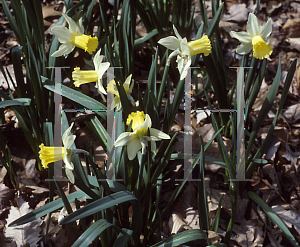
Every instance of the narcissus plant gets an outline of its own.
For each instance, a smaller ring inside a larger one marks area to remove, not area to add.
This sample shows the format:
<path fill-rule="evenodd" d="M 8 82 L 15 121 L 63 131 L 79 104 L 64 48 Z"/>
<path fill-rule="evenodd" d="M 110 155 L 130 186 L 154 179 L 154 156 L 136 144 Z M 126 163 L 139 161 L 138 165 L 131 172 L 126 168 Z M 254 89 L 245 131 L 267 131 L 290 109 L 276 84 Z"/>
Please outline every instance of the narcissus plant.
<path fill-rule="evenodd" d="M 187 38 L 182 38 L 178 32 L 175 26 L 173 24 L 173 29 L 176 36 L 177 37 L 171 36 L 161 39 L 157 42 L 160 44 L 171 50 L 174 50 L 169 56 L 167 64 L 170 64 L 170 59 L 177 55 L 177 59 L 176 61 L 178 65 L 178 69 L 180 74 L 180 80 L 184 79 L 187 75 L 187 71 L 191 64 L 191 55 L 194 55 L 202 53 L 207 57 L 211 52 L 211 43 L 207 35 L 204 36 L 200 39 L 193 41 L 187 42 Z"/>
<path fill-rule="evenodd" d="M 107 88 L 107 92 L 113 93 L 115 95 L 114 98 L 114 107 L 116 107 L 116 111 L 118 111 L 122 109 L 121 101 L 118 89 L 117 90 L 116 82 L 113 80 L 109 82 Z M 123 85 L 124 89 L 129 100 L 134 106 L 135 103 L 133 98 L 131 95 L 134 84 L 133 82 L 131 83 L 132 74 L 130 74 L 126 79 Z"/>
<path fill-rule="evenodd" d="M 95 65 L 95 70 L 82 70 L 81 71 L 79 67 L 74 68 L 74 70 L 72 73 L 72 77 L 75 82 L 74 83 L 75 86 L 78 87 L 83 84 L 89 83 L 92 82 L 96 82 L 96 86 L 95 86 L 98 90 L 99 93 L 107 94 L 102 84 L 102 78 L 107 69 L 109 68 L 110 64 L 109 62 L 104 62 L 102 63 L 104 56 L 100 55 L 101 49 L 95 54 L 95 55 L 93 59 L 94 67 Z"/>
<path fill-rule="evenodd" d="M 63 145 L 63 147 L 50 147 L 46 146 L 45 147 L 43 143 L 38 147 L 40 147 L 39 156 L 42 162 L 42 166 L 46 169 L 47 168 L 49 163 L 52 163 L 61 160 L 63 160 L 65 164 L 67 169 L 73 170 L 74 166 L 71 161 L 72 155 L 76 153 L 84 153 L 88 155 L 89 153 L 84 150 L 76 149 L 70 149 L 76 137 L 75 135 L 69 135 L 73 126 L 73 122 L 70 127 L 65 131 L 62 137 Z"/>
<path fill-rule="evenodd" d="M 98 38 L 96 37 L 92 37 L 84 34 L 84 28 L 82 24 L 82 19 L 80 19 L 78 24 L 71 18 L 69 17 L 65 14 L 63 14 L 64 18 L 65 18 L 69 25 L 69 29 L 64 26 L 54 26 L 51 30 L 52 32 L 58 39 L 62 44 L 57 51 L 50 55 L 53 57 L 65 56 L 72 52 L 76 46 L 84 50 L 90 54 L 92 54 L 96 49 L 98 45 Z"/>
<path fill-rule="evenodd" d="M 120 135 L 116 141 L 114 145 L 115 147 L 122 146 L 127 146 L 127 152 L 129 160 L 133 160 L 136 156 L 137 152 L 141 149 L 143 155 L 146 151 L 147 144 L 149 140 L 151 143 L 151 151 L 156 152 L 156 145 L 155 141 L 159 141 L 163 139 L 170 139 L 170 136 L 157 129 L 151 128 L 152 122 L 150 116 L 142 111 L 138 111 L 132 113 L 128 116 L 126 124 L 128 125 L 132 122 L 132 128 L 133 132 L 125 132 Z M 150 134 L 148 136 L 148 130 Z"/>
<path fill-rule="evenodd" d="M 267 42 L 267 40 L 272 31 L 271 19 L 269 19 L 265 25 L 261 26 L 257 18 L 254 14 L 250 13 L 248 19 L 246 28 L 246 32 L 242 31 L 243 32 L 237 32 L 231 31 L 232 35 L 242 43 L 238 46 L 236 50 L 237 53 L 243 55 L 249 53 L 253 48 L 253 56 L 256 58 L 261 60 L 268 57 L 272 54 L 272 47 Z"/>

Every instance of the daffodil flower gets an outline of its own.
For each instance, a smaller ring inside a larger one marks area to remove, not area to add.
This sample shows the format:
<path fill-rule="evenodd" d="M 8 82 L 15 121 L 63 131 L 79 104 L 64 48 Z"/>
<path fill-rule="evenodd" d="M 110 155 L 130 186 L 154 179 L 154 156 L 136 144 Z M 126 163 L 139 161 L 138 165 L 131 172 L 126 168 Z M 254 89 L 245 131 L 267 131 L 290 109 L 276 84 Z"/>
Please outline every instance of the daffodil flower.
<path fill-rule="evenodd" d="M 194 41 L 188 42 L 186 38 L 182 38 L 178 32 L 175 26 L 173 25 L 174 32 L 177 37 L 171 36 L 161 39 L 157 42 L 160 44 L 171 50 L 174 50 L 169 56 L 167 63 L 168 66 L 171 60 L 174 56 L 178 56 L 176 62 L 177 62 L 180 75 L 180 80 L 184 79 L 187 75 L 187 71 L 191 64 L 191 55 L 195 55 L 203 52 L 206 57 L 211 53 L 211 45 L 210 41 L 206 35 L 199 39 Z"/>
<path fill-rule="evenodd" d="M 236 50 L 237 53 L 243 55 L 249 53 L 253 48 L 253 56 L 256 58 L 261 60 L 270 56 L 273 51 L 271 45 L 267 44 L 267 40 L 272 31 L 271 19 L 269 19 L 265 25 L 261 26 L 257 18 L 254 14 L 250 13 L 248 19 L 246 28 L 246 32 L 238 32 L 231 31 L 232 35 L 242 43 L 238 46 Z"/>
<path fill-rule="evenodd" d="M 98 38 L 96 37 L 92 37 L 84 34 L 84 28 L 82 24 L 82 19 L 79 20 L 79 24 L 77 26 L 76 22 L 65 14 L 63 14 L 64 18 L 65 18 L 69 25 L 69 29 L 64 26 L 54 26 L 51 30 L 52 32 L 58 39 L 62 44 L 57 51 L 50 56 L 54 57 L 65 56 L 72 52 L 74 50 L 75 46 L 80 48 L 91 54 L 95 51 L 98 45 Z"/>
<path fill-rule="evenodd" d="M 83 84 L 93 82 L 97 81 L 96 82 L 96 86 L 94 87 L 98 88 L 98 92 L 101 93 L 106 94 L 106 92 L 102 84 L 102 78 L 106 70 L 109 68 L 110 64 L 109 62 L 104 62 L 102 63 L 104 56 L 100 55 L 101 49 L 95 54 L 95 55 L 93 59 L 94 67 L 95 65 L 95 70 L 89 70 L 83 71 L 82 69 L 81 71 L 79 67 L 74 68 L 74 70 L 72 73 L 72 77 L 75 82 L 74 83 L 75 86 L 78 87 Z"/>
<path fill-rule="evenodd" d="M 42 166 L 46 169 L 49 163 L 55 162 L 61 160 L 63 160 L 65 164 L 67 169 L 73 170 L 74 166 L 71 161 L 72 155 L 76 153 L 83 153 L 87 154 L 89 153 L 84 150 L 76 149 L 70 149 L 76 137 L 75 135 L 69 135 L 73 126 L 73 122 L 70 127 L 65 131 L 62 137 L 63 145 L 65 146 L 61 147 L 50 147 L 46 146 L 45 147 L 43 143 L 38 147 L 40 147 L 39 156 L 42 162 Z"/>
<path fill-rule="evenodd" d="M 107 92 L 113 93 L 115 95 L 114 100 L 114 107 L 116 107 L 116 111 L 117 111 L 121 110 L 122 104 L 121 106 L 121 101 L 119 93 L 117 88 L 116 83 L 113 79 L 112 81 L 110 81 L 107 87 Z M 126 79 L 123 85 L 125 91 L 128 98 L 134 106 L 135 103 L 133 98 L 130 94 L 132 93 L 132 88 L 133 90 L 134 83 L 131 83 L 132 74 L 130 74 Z"/>
<path fill-rule="evenodd" d="M 122 146 L 127 146 L 127 152 L 129 160 L 133 160 L 136 156 L 137 152 L 142 148 L 142 154 L 145 153 L 148 141 L 151 141 L 151 149 L 154 153 L 156 150 L 156 145 L 155 141 L 159 141 L 162 139 L 170 139 L 170 136 L 164 133 L 157 129 L 151 128 L 152 124 L 150 116 L 142 111 L 138 111 L 132 113 L 128 116 L 126 124 L 129 125 L 132 120 L 132 128 L 133 132 L 125 132 L 120 135 L 116 141 L 114 145 L 115 147 Z M 147 134 L 149 129 L 150 135 Z"/>

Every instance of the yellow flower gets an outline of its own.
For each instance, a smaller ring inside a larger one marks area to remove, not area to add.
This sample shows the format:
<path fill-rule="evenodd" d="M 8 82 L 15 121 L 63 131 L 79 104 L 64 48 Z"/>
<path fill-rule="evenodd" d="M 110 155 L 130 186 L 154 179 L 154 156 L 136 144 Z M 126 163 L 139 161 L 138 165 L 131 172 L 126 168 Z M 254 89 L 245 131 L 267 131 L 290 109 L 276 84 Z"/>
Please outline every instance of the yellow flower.
<path fill-rule="evenodd" d="M 46 169 L 49 163 L 55 162 L 61 160 L 63 160 L 63 156 L 65 155 L 65 151 L 64 147 L 50 147 L 44 146 L 43 142 L 39 147 L 40 148 L 39 155 L 40 158 L 42 162 L 43 167 Z"/>
<path fill-rule="evenodd" d="M 204 35 L 203 37 L 197 40 L 188 42 L 189 50 L 191 55 L 195 55 L 203 52 L 204 56 L 208 56 L 211 52 L 212 46 L 211 48 L 211 43 L 207 35 Z"/>
<path fill-rule="evenodd" d="M 149 140 L 151 143 L 151 151 L 156 152 L 156 145 L 155 141 L 159 141 L 162 139 L 170 139 L 170 136 L 164 133 L 157 129 L 151 128 L 152 124 L 151 120 L 148 114 L 144 114 L 144 111 L 139 111 L 132 113 L 128 116 L 126 124 L 129 125 L 132 120 L 132 128 L 133 132 L 125 132 L 120 135 L 116 141 L 114 147 L 123 146 L 127 146 L 127 152 L 129 160 L 133 160 L 136 156 L 137 152 L 142 148 L 142 154 L 146 153 L 145 152 Z M 148 136 L 148 130 L 151 133 Z"/>
<path fill-rule="evenodd" d="M 127 121 L 126 124 L 129 125 L 130 125 L 131 120 L 132 122 L 132 130 L 134 131 L 140 126 L 144 123 L 146 116 L 143 111 L 136 111 L 138 112 L 134 112 L 128 115 Z"/>
<path fill-rule="evenodd" d="M 97 81 L 96 82 L 96 88 L 98 88 L 98 92 L 101 93 L 106 94 L 106 92 L 102 84 L 102 78 L 105 72 L 111 64 L 107 62 L 102 63 L 104 56 L 100 55 L 101 49 L 95 54 L 95 55 L 93 59 L 94 67 L 95 65 L 95 70 L 89 70 L 83 71 L 78 67 L 74 68 L 74 70 L 72 73 L 72 77 L 75 82 L 74 83 L 75 86 L 78 87 L 83 84 L 93 82 Z"/>
<path fill-rule="evenodd" d="M 117 88 L 116 84 L 117 83 L 113 80 L 109 82 L 107 86 L 107 92 L 113 93 L 115 95 L 114 100 L 114 108 L 115 106 L 117 111 L 121 110 L 122 104 L 121 106 L 121 101 L 119 93 Z M 126 79 L 123 85 L 125 91 L 128 98 L 131 102 L 133 104 L 135 103 L 134 100 L 130 94 L 132 93 L 132 89 L 134 85 L 134 83 L 133 82 L 130 86 L 132 75 L 131 73 Z"/>
<path fill-rule="evenodd" d="M 74 123 L 72 123 L 70 127 L 67 129 L 63 135 L 62 139 L 64 146 L 65 147 L 50 147 L 44 146 L 43 142 L 39 147 L 40 147 L 39 156 L 42 162 L 43 168 L 47 168 L 48 164 L 56 161 L 63 160 L 66 166 L 66 168 L 73 170 L 74 167 L 71 161 L 72 151 L 69 149 L 74 142 L 74 141 L 76 137 L 75 135 L 69 135 L 69 134 Z"/>
<path fill-rule="evenodd" d="M 258 59 L 262 60 L 262 59 L 266 58 L 272 54 L 272 47 L 267 42 L 267 40 L 272 31 L 271 19 L 269 19 L 265 25 L 261 26 L 257 18 L 254 14 L 250 13 L 249 16 L 246 29 L 247 32 L 239 32 L 237 33 L 233 31 L 231 32 L 234 37 L 238 39 L 242 43 L 237 48 L 236 53 L 243 55 L 249 53 L 253 48 L 253 56 Z"/>
<path fill-rule="evenodd" d="M 84 32 L 84 28 L 82 24 L 82 19 L 79 20 L 79 24 L 77 25 L 73 19 L 69 17 L 65 14 L 63 14 L 64 17 L 67 21 L 69 25 L 69 29 L 64 26 L 54 26 L 51 30 L 52 32 L 58 39 L 62 44 L 57 51 L 50 56 L 54 57 L 65 56 L 72 52 L 74 50 L 75 46 L 80 48 L 91 54 L 95 51 L 98 45 L 98 39 L 97 37 L 93 37 L 83 34 Z"/>

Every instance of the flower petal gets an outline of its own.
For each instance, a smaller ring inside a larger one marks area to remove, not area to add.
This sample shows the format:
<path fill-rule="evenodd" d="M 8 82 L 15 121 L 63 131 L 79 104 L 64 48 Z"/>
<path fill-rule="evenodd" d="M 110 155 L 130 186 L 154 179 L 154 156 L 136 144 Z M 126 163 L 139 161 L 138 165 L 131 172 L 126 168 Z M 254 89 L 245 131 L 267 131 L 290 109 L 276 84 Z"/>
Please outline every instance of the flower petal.
<path fill-rule="evenodd" d="M 51 28 L 52 33 L 58 38 L 59 42 L 63 43 L 70 42 L 71 42 L 72 36 L 72 35 L 66 27 L 62 26 L 55 26 Z"/>
<path fill-rule="evenodd" d="M 185 61 L 183 60 L 185 59 L 180 60 L 180 62 L 178 62 L 178 68 L 180 75 L 180 80 L 182 80 L 186 77 L 187 73 L 188 70 L 191 64 L 191 60 L 190 55 L 188 59 L 188 60 L 184 67 L 183 66 Z"/>
<path fill-rule="evenodd" d="M 152 124 L 152 122 L 150 117 L 147 113 L 144 121 L 140 126 L 138 126 L 135 130 L 135 132 L 140 129 L 146 129 L 151 128 Z"/>
<path fill-rule="evenodd" d="M 260 34 L 264 40 L 265 41 L 267 41 L 267 39 L 271 33 L 272 31 L 272 27 L 271 20 L 270 18 L 264 26 L 263 26 Z"/>
<path fill-rule="evenodd" d="M 190 54 L 188 43 L 187 44 L 187 40 L 188 39 L 184 38 L 181 43 L 180 46 L 181 51 L 183 55 L 185 55 L 189 56 Z"/>
<path fill-rule="evenodd" d="M 116 147 L 120 146 L 124 146 L 127 145 L 128 142 L 133 138 L 130 134 L 132 133 L 130 132 L 125 132 L 123 133 L 119 136 L 115 142 L 114 146 Z"/>
<path fill-rule="evenodd" d="M 76 33 L 80 33 L 80 30 L 78 26 L 74 20 L 66 14 L 63 14 L 64 18 L 65 18 L 69 25 L 69 29 L 70 33 L 74 34 Z"/>
<path fill-rule="evenodd" d="M 156 143 L 153 141 L 151 141 L 151 150 L 155 155 L 156 153 Z"/>
<path fill-rule="evenodd" d="M 173 36 L 168 36 L 170 37 L 163 38 L 158 41 L 158 43 L 162 45 L 171 50 L 175 50 L 180 48 L 180 42 L 177 38 Z"/>
<path fill-rule="evenodd" d="M 82 23 L 82 17 L 81 17 L 78 22 L 78 28 L 80 33 L 83 34 L 84 34 L 84 27 Z"/>
<path fill-rule="evenodd" d="M 100 55 L 101 51 L 101 50 L 100 48 L 94 56 L 93 61 L 95 68 L 95 69 L 100 66 L 100 65 L 102 61 L 104 56 Z"/>
<path fill-rule="evenodd" d="M 142 152 L 142 154 L 146 154 L 147 140 L 146 140 L 143 138 L 141 138 Z"/>
<path fill-rule="evenodd" d="M 133 160 L 135 157 L 138 151 L 142 148 L 142 144 L 141 143 L 140 138 L 133 138 L 127 145 L 127 152 L 129 160 Z"/>
<path fill-rule="evenodd" d="M 95 87 L 98 89 L 99 95 L 100 93 L 107 94 L 102 84 L 102 79 L 100 78 L 98 78 L 98 82 L 97 80 Z"/>
<path fill-rule="evenodd" d="M 127 94 L 129 93 L 129 94 L 132 92 L 128 92 L 129 90 L 130 85 L 132 76 L 132 74 L 130 74 L 126 79 L 123 85 L 124 88 Z M 127 92 L 126 90 L 127 88 Z"/>
<path fill-rule="evenodd" d="M 72 123 L 68 129 L 64 132 L 62 139 L 65 149 L 69 149 L 74 142 L 74 141 L 76 137 L 77 136 L 70 134 L 72 135 L 69 135 L 74 124 L 74 122 L 72 122 Z"/>
<path fill-rule="evenodd" d="M 173 29 L 176 36 L 179 40 L 180 42 L 182 39 L 182 38 L 178 32 L 174 24 L 173 25 Z"/>
<path fill-rule="evenodd" d="M 156 137 L 160 139 L 170 139 L 170 136 L 167 134 L 159 130 L 152 128 L 150 128 L 150 135 Z"/>
<path fill-rule="evenodd" d="M 71 42 L 66 42 L 68 43 L 63 43 L 56 52 L 55 52 L 50 56 L 54 57 L 65 56 L 72 52 L 74 50 L 75 46 L 73 46 Z"/>
<path fill-rule="evenodd" d="M 231 34 L 232 34 L 234 38 L 238 39 L 241 43 L 250 43 L 252 38 L 247 32 L 236 32 L 232 31 Z"/>
<path fill-rule="evenodd" d="M 97 68 L 95 65 L 95 68 L 97 72 L 98 78 L 102 79 L 102 78 L 104 74 L 107 70 L 109 68 L 110 64 L 109 62 L 103 62 L 105 63 L 101 63 Z"/>
<path fill-rule="evenodd" d="M 74 165 L 72 164 L 71 159 L 72 156 L 70 155 L 65 154 L 63 157 L 63 160 L 65 164 L 66 168 L 71 169 L 69 170 L 73 170 L 74 169 Z"/>
<path fill-rule="evenodd" d="M 249 15 L 246 29 L 248 33 L 252 36 L 258 35 L 260 32 L 260 24 L 257 17 L 252 13 L 249 14 Z"/>
<path fill-rule="evenodd" d="M 253 49 L 251 48 L 253 48 L 251 43 L 243 43 L 237 47 L 236 51 L 237 53 L 242 55 L 247 54 Z"/>

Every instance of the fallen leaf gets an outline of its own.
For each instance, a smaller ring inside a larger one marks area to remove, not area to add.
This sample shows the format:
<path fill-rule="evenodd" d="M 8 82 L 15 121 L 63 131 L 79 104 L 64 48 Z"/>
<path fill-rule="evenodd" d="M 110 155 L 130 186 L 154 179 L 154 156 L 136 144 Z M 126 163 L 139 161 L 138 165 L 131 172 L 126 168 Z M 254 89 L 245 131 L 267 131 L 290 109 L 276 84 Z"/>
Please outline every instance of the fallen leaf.
<path fill-rule="evenodd" d="M 170 218 L 169 221 L 169 229 L 173 229 L 171 230 L 171 234 L 176 234 L 180 232 L 186 230 L 188 230 L 192 229 L 183 218 L 182 215 L 181 215 L 177 213 L 173 213 Z"/>
<path fill-rule="evenodd" d="M 244 4 L 235 4 L 231 6 L 228 12 L 230 14 L 224 14 L 222 19 L 225 21 L 230 21 L 243 22 L 248 20 L 248 16 L 249 10 L 250 9 L 246 8 L 246 4 L 242 3 Z"/>
<path fill-rule="evenodd" d="M 295 229 L 300 235 L 300 216 L 298 212 L 292 209 L 286 210 L 282 206 L 278 205 L 273 205 L 272 208 L 273 212 L 277 214 L 289 228 L 292 228 L 293 225 Z"/>
<path fill-rule="evenodd" d="M 297 105 L 293 105 L 289 107 L 288 108 L 284 113 L 283 115 L 285 116 L 288 122 L 292 124 L 299 120 L 300 118 L 300 104 L 295 104 Z"/>
<path fill-rule="evenodd" d="M 0 184 L 0 205 L 4 205 L 6 203 L 4 203 L 5 201 L 10 199 L 10 197 L 14 194 L 14 190 L 9 188 L 6 186 L 4 185 L 6 184 Z"/>
<path fill-rule="evenodd" d="M 290 148 L 289 144 L 287 142 L 286 147 L 286 153 L 282 156 L 285 158 L 289 161 L 291 161 L 294 165 L 297 164 L 297 160 L 300 159 L 300 152 L 293 152 Z"/>
<path fill-rule="evenodd" d="M 40 218 L 29 223 L 18 226 L 12 227 L 6 227 L 5 237 L 7 238 L 11 238 L 12 240 L 16 242 L 17 246 L 23 246 L 27 244 L 32 247 L 37 247 L 39 242 L 41 238 L 40 233 L 41 229 L 40 226 L 42 222 Z M 9 213 L 7 221 L 7 225 L 8 225 L 15 220 L 28 213 L 32 211 L 29 207 L 29 204 L 23 200 L 21 196 L 18 199 L 18 204 L 19 208 L 12 206 Z"/>
<path fill-rule="evenodd" d="M 290 43 L 290 46 L 288 47 L 296 49 L 300 51 L 300 38 L 289 38 L 285 40 Z"/>
<path fill-rule="evenodd" d="M 278 9 L 282 6 L 282 3 L 278 3 L 277 1 L 268 1 L 267 9 L 266 9 L 268 14 L 270 15 L 272 14 Z"/>

